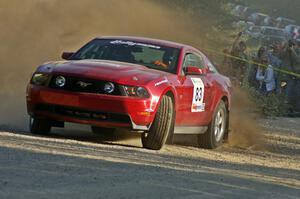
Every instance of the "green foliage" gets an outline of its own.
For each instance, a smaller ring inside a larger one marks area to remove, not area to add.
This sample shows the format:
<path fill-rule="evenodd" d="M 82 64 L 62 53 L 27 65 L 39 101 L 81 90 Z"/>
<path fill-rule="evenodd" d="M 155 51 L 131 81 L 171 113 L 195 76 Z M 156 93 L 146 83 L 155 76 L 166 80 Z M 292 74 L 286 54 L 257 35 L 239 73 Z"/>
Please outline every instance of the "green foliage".
<path fill-rule="evenodd" d="M 262 94 L 257 90 L 254 88 L 246 86 L 243 86 L 244 89 L 248 90 L 252 99 L 264 115 L 273 117 L 282 116 L 286 114 L 288 110 L 289 106 L 288 105 L 285 101 L 285 97 L 283 94 L 279 94 L 275 93 L 267 95 Z"/>

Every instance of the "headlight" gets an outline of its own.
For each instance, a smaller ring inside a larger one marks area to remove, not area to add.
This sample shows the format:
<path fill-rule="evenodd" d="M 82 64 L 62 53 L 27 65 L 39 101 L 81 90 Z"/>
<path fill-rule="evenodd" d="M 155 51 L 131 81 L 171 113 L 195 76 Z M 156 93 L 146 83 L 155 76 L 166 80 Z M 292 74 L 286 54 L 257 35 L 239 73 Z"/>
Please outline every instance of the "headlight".
<path fill-rule="evenodd" d="M 58 86 L 60 88 L 64 87 L 66 85 L 66 81 L 65 77 L 61 76 L 57 76 L 55 79 L 55 83 L 57 87 Z"/>
<path fill-rule="evenodd" d="M 32 77 L 31 82 L 32 84 L 40 86 L 45 86 L 47 83 L 49 79 L 49 74 L 35 73 Z"/>
<path fill-rule="evenodd" d="M 122 86 L 123 94 L 126 96 L 138 97 L 143 98 L 149 98 L 150 96 L 148 92 L 145 88 L 141 87 L 129 86 Z"/>
<path fill-rule="evenodd" d="M 114 84 L 110 82 L 106 82 L 108 83 L 105 83 L 104 88 L 104 92 L 110 94 L 114 92 L 115 88 Z"/>
<path fill-rule="evenodd" d="M 142 87 L 138 87 L 137 86 L 136 91 L 137 96 L 142 97 L 149 97 L 149 95 L 146 89 Z"/>

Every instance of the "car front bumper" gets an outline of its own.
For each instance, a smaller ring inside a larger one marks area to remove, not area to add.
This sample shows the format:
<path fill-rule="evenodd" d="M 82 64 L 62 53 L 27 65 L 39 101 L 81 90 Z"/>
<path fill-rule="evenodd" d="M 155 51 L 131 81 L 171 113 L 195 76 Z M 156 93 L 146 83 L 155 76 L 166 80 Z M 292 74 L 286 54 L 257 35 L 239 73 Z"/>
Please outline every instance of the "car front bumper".
<path fill-rule="evenodd" d="M 58 90 L 45 87 L 37 86 L 31 84 L 28 85 L 26 98 L 27 102 L 27 109 L 30 116 L 45 118 L 56 121 L 79 123 L 105 127 L 118 128 L 130 128 L 134 130 L 149 130 L 150 127 L 154 119 L 157 102 L 151 98 L 144 99 L 122 96 L 114 96 L 101 94 L 81 93 Z"/>

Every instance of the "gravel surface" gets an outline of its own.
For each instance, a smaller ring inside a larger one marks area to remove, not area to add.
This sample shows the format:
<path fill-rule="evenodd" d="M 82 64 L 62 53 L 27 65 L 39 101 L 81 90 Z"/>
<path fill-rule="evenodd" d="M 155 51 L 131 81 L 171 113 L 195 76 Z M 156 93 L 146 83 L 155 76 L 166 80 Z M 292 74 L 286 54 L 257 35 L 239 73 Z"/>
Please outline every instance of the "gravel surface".
<path fill-rule="evenodd" d="M 105 142 L 101 137 L 91 134 L 88 128 L 74 126 L 64 131 L 55 129 L 53 134 L 47 137 L 31 135 L 25 132 L 0 132 L 0 198 L 151 198 L 296 198 L 300 198 L 300 119 L 275 118 L 262 121 L 262 125 L 265 129 L 265 148 L 257 151 L 250 147 L 246 149 L 229 147 L 228 143 L 216 150 L 207 150 L 196 148 L 191 144 L 166 146 L 162 151 L 153 151 L 142 149 L 138 136 L 134 135 L 122 136 L 122 140 Z"/>

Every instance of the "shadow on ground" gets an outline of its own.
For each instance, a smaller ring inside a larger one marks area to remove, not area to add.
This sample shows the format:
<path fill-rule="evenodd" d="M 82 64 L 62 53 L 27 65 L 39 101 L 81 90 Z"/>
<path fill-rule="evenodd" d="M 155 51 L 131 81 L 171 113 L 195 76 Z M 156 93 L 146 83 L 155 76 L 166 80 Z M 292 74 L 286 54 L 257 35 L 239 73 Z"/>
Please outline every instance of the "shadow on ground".
<path fill-rule="evenodd" d="M 293 185 L 293 181 L 300 180 L 300 170 L 273 168 L 248 164 L 223 163 L 218 161 L 201 158 L 189 158 L 172 156 L 150 151 L 124 147 L 102 146 L 97 147 L 77 144 L 67 145 L 63 143 L 40 143 L 39 144 L 22 142 L 26 150 L 10 146 L 0 147 L 0 198 L 17 198 L 21 196 L 25 198 L 51 198 L 64 197 L 80 198 L 84 197 L 93 198 L 271 198 L 298 198 L 300 191 L 298 184 Z M 33 151 L 37 147 L 40 151 Z M 30 145 L 33 150 L 28 150 Z"/>

